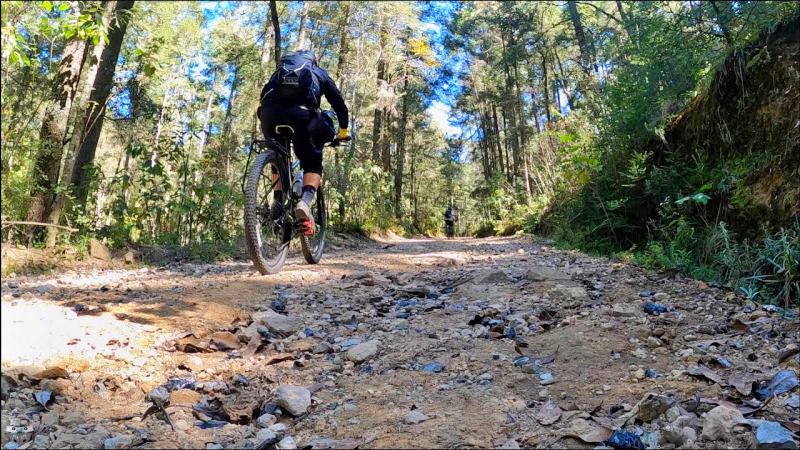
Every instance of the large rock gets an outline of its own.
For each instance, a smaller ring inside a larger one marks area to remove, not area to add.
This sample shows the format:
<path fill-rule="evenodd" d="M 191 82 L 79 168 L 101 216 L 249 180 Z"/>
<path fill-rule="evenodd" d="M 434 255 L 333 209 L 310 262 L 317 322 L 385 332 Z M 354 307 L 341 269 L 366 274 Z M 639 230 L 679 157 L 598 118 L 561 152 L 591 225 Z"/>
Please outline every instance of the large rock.
<path fill-rule="evenodd" d="M 565 286 L 558 283 L 550 292 L 558 296 L 569 299 L 578 300 L 584 300 L 588 299 L 588 294 L 586 290 L 582 287 L 576 286 Z"/>
<path fill-rule="evenodd" d="M 379 341 L 375 340 L 370 341 L 359 344 L 347 351 L 346 356 L 347 359 L 355 363 L 360 363 L 365 361 L 377 354 Z"/>
<path fill-rule="evenodd" d="M 534 266 L 527 271 L 525 277 L 528 281 L 537 282 L 549 281 L 564 280 L 569 280 L 571 276 L 546 266 Z"/>
<path fill-rule="evenodd" d="M 280 441 L 276 445 L 276 449 L 281 450 L 296 450 L 297 448 L 296 442 L 294 440 L 291 436 L 286 436 Z"/>
<path fill-rule="evenodd" d="M 297 416 L 304 414 L 311 404 L 311 394 L 309 390 L 303 387 L 287 385 L 282 385 L 276 391 L 274 397 L 277 405 L 292 415 Z"/>
<path fill-rule="evenodd" d="M 682 446 L 688 442 L 692 442 L 696 440 L 696 433 L 693 428 L 686 426 L 681 426 L 673 424 L 668 424 L 662 431 L 661 437 L 663 443 L 670 443 L 676 446 Z"/>
<path fill-rule="evenodd" d="M 112 261 L 111 254 L 108 248 L 100 241 L 96 239 L 92 238 L 89 242 L 89 256 L 108 262 Z"/>
<path fill-rule="evenodd" d="M 420 423 L 429 419 L 430 418 L 418 410 L 410 410 L 403 419 L 406 424 L 416 424 Z"/>
<path fill-rule="evenodd" d="M 477 283 L 482 284 L 487 284 L 492 285 L 500 283 L 507 283 L 512 280 L 502 271 L 498 270 L 488 272 L 481 276 L 477 278 Z"/>
<path fill-rule="evenodd" d="M 271 332 L 283 335 L 287 335 L 292 334 L 298 331 L 302 328 L 302 324 L 298 319 L 291 317 L 279 314 L 273 311 L 269 310 L 252 314 L 253 322 L 266 326 Z"/>
<path fill-rule="evenodd" d="M 129 447 L 132 443 L 132 437 L 125 435 L 118 435 L 104 440 L 104 449 L 120 449 Z"/>
<path fill-rule="evenodd" d="M 265 413 L 257 418 L 256 423 L 259 428 L 267 428 L 271 426 L 277 422 L 277 417 L 271 414 Z"/>
<path fill-rule="evenodd" d="M 639 406 L 639 411 L 636 417 L 644 422 L 650 422 L 656 419 L 666 412 L 671 407 L 675 404 L 675 400 L 669 397 L 661 395 L 650 395 L 649 397 L 643 400 Z"/>
<path fill-rule="evenodd" d="M 721 405 L 716 407 L 707 413 L 704 419 L 702 431 L 702 437 L 706 440 L 710 441 L 725 440 L 732 435 L 732 429 L 737 425 L 745 422 L 743 415 L 736 409 Z"/>

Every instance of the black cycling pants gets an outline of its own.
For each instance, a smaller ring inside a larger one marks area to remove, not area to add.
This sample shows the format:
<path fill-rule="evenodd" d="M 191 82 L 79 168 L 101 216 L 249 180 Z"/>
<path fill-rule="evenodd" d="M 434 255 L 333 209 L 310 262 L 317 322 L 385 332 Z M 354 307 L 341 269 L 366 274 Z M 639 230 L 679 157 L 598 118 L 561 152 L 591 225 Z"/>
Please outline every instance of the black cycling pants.
<path fill-rule="evenodd" d="M 266 101 L 259 109 L 258 113 L 261 124 L 261 130 L 265 137 L 278 137 L 274 127 L 278 125 L 290 125 L 294 131 L 292 139 L 295 154 L 304 172 L 322 174 L 323 145 L 332 139 L 331 130 L 320 117 L 320 113 L 313 109 L 309 109 L 296 105 L 288 105 L 283 103 Z"/>

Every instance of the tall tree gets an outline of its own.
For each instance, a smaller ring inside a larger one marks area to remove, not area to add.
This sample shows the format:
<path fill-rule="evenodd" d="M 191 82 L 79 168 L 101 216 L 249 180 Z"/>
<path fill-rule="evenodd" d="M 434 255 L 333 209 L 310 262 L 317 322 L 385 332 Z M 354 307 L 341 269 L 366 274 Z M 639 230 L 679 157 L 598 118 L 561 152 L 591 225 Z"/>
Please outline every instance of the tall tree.
<path fill-rule="evenodd" d="M 99 44 L 95 50 L 89 77 L 92 87 L 86 105 L 86 109 L 82 120 L 77 124 L 73 139 L 80 144 L 74 163 L 72 176 L 73 194 L 78 205 L 83 209 L 87 200 L 91 169 L 104 120 L 107 100 L 113 84 L 114 74 L 119 54 L 130 17 L 128 13 L 134 4 L 134 0 L 109 0 L 104 3 L 104 20 L 108 17 L 109 30 L 107 44 Z"/>
<path fill-rule="evenodd" d="M 275 67 L 276 71 L 280 66 L 281 52 L 281 38 L 280 25 L 276 2 L 275 0 L 270 0 L 269 5 L 275 43 L 274 50 L 274 55 Z"/>
<path fill-rule="evenodd" d="M 372 158 L 374 162 L 381 163 L 382 159 L 382 148 L 385 139 L 388 139 L 384 131 L 385 127 L 383 123 L 386 113 L 385 109 L 378 103 L 376 103 L 374 113 L 372 137 Z M 385 16 L 381 19 L 379 33 L 379 44 L 376 75 L 376 91 L 380 94 L 381 90 L 386 88 L 386 55 L 388 38 L 387 21 Z"/>
<path fill-rule="evenodd" d="M 580 14 L 578 10 L 576 0 L 567 0 L 567 8 L 574 31 L 576 40 L 578 44 L 580 51 L 582 67 L 587 74 L 592 70 L 593 63 L 590 49 L 581 20 Z"/>
<path fill-rule="evenodd" d="M 53 82 L 52 97 L 44 115 L 39 136 L 41 146 L 35 163 L 31 191 L 31 202 L 27 220 L 37 222 L 45 222 L 55 196 L 55 189 L 59 179 L 61 160 L 67 142 L 67 130 L 70 114 L 76 94 L 87 49 L 87 41 L 76 37 L 67 42 L 58 70 L 57 75 Z"/>

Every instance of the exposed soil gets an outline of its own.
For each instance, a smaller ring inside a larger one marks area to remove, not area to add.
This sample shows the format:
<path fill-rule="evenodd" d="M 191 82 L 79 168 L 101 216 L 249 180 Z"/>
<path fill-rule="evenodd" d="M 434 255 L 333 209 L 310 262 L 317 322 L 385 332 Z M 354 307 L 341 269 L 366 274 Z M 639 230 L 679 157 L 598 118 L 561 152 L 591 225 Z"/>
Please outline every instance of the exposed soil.
<path fill-rule="evenodd" d="M 558 250 L 527 237 L 447 240 L 392 240 L 332 247 L 318 266 L 304 265 L 297 254 L 278 276 L 258 276 L 247 262 L 216 264 L 172 264 L 161 268 L 91 269 L 3 280 L 2 290 L 3 446 L 12 440 L 32 448 L 160 448 L 379 447 L 545 447 L 594 448 L 609 439 L 615 429 L 627 430 L 649 447 L 756 447 L 756 430 L 768 420 L 780 424 L 794 449 L 799 428 L 796 387 L 764 397 L 755 393 L 783 369 L 795 376 L 800 363 L 792 346 L 799 339 L 797 313 L 755 305 L 730 292 L 679 276 L 651 273 L 626 263 Z M 302 386 L 312 394 L 312 402 L 296 411 L 281 401 L 275 390 L 282 385 Z M 153 389 L 172 380 L 168 402 L 159 402 Z M 667 312 L 645 313 L 647 302 L 667 306 Z M 719 411 L 744 415 L 740 419 L 719 420 Z M 39 395 L 46 409 L 33 396 L 42 390 L 53 393 L 51 401 Z"/>

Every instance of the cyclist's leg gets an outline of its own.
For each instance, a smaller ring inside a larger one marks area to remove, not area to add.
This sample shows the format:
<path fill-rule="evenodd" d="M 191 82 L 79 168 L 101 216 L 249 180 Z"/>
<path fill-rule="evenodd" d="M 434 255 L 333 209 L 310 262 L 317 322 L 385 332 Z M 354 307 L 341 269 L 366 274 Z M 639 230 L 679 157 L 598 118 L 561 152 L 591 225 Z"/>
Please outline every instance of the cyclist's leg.
<path fill-rule="evenodd" d="M 294 139 L 294 147 L 296 155 L 304 172 L 304 187 L 310 186 L 317 190 L 321 180 L 323 156 L 324 136 L 320 136 L 319 129 L 319 121 L 318 112 L 303 110 L 306 114 L 306 119 L 302 127 L 296 128 Z"/>
<path fill-rule="evenodd" d="M 318 143 L 314 138 L 312 131 L 313 119 L 307 122 L 307 126 L 296 132 L 294 142 L 295 153 L 304 172 L 303 181 L 303 197 L 301 202 L 298 202 L 295 212 L 296 217 L 301 220 L 308 220 L 311 229 L 313 226 L 313 215 L 310 208 L 321 182 L 323 151 L 324 141 Z"/>

